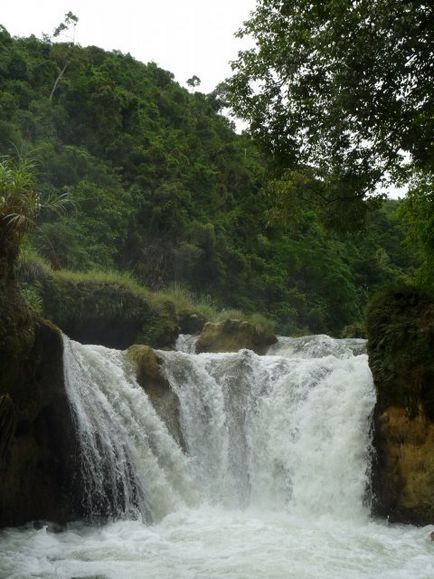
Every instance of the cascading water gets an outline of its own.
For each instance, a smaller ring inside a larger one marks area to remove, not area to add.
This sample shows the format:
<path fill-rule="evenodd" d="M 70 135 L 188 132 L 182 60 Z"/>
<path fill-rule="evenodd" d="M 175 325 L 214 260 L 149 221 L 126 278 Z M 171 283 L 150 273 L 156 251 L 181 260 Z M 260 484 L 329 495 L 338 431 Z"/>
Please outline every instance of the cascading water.
<path fill-rule="evenodd" d="M 64 337 L 64 354 L 65 384 L 75 420 L 80 447 L 84 505 L 90 517 L 108 516 L 114 518 L 139 518 L 150 521 L 160 518 L 192 499 L 190 494 L 192 486 L 188 471 L 187 459 L 170 435 L 150 403 L 149 399 L 135 380 L 133 371 L 122 352 L 98 346 L 85 346 Z"/>
<path fill-rule="evenodd" d="M 286 355 L 260 356 L 246 350 L 232 354 L 211 354 L 193 355 L 182 352 L 158 352 L 163 361 L 163 371 L 179 398 L 181 427 L 190 459 L 178 448 L 144 392 L 135 381 L 132 369 L 121 352 L 97 346 L 84 346 L 65 339 L 65 382 L 76 422 L 80 444 L 85 505 L 90 516 L 137 517 L 152 521 L 192 500 L 196 489 L 202 501 L 234 507 L 253 505 L 316 516 L 329 513 L 353 516 L 362 512 L 362 498 L 366 490 L 369 464 L 369 420 L 374 402 L 373 385 L 365 356 L 354 356 L 347 345 L 329 338 L 319 337 L 290 345 L 284 339 L 275 350 Z"/>
<path fill-rule="evenodd" d="M 184 353 L 159 352 L 164 361 L 163 369 L 181 403 L 181 425 L 189 453 L 193 459 L 194 478 L 198 483 L 204 499 L 232 506 L 253 504 L 316 516 L 327 513 L 349 516 L 359 515 L 363 512 L 362 501 L 366 489 L 369 466 L 369 422 L 375 400 L 372 380 L 365 355 L 354 357 L 349 346 L 330 339 L 315 339 L 316 357 L 302 357 L 286 351 L 286 356 L 258 356 L 247 350 L 234 354 L 204 354 L 193 356 Z M 305 356 L 309 343 L 300 352 Z"/>
<path fill-rule="evenodd" d="M 134 371 L 124 353 L 97 346 L 84 346 L 65 338 L 65 382 L 75 418 L 81 453 L 84 505 L 91 518 L 107 517 L 106 525 L 94 527 L 75 525 L 57 536 L 44 529 L 12 530 L 0 533 L 0 578 L 33 577 L 55 578 L 100 577 L 210 579 L 283 578 L 374 579 L 427 579 L 433 576 L 432 544 L 427 539 L 431 529 L 394 526 L 370 520 L 366 505 L 370 463 L 370 420 L 375 398 L 363 340 L 334 340 L 325 336 L 280 339 L 264 357 L 246 350 L 233 354 L 194 354 L 195 338 L 183 335 L 178 341 L 178 352 L 157 352 L 165 375 L 179 399 L 180 423 L 187 453 L 180 449 L 134 376 Z"/>

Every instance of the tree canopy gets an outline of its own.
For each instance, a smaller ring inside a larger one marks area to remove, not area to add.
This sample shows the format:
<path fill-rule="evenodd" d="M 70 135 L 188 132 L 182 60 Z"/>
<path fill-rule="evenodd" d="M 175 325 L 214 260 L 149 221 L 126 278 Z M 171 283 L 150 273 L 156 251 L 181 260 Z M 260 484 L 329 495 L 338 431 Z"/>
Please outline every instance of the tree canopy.
<path fill-rule="evenodd" d="M 329 199 L 363 198 L 374 195 L 376 185 L 391 175 L 395 180 L 407 175 L 409 168 L 426 171 L 434 169 L 434 3 L 417 0 L 258 0 L 256 10 L 240 31 L 239 36 L 250 36 L 254 42 L 253 47 L 240 53 L 233 65 L 234 74 L 227 83 L 229 101 L 235 113 L 249 122 L 251 131 L 282 167 L 309 165 L 324 185 L 322 193 Z"/>
<path fill-rule="evenodd" d="M 360 320 L 366 299 L 379 287 L 411 276 L 415 259 L 411 248 L 402 248 L 403 232 L 396 218 L 397 203 L 391 202 L 368 216 L 363 233 L 344 233 L 328 228 L 318 206 L 311 200 L 324 185 L 313 168 L 292 168 L 275 178 L 273 169 L 248 134 L 236 135 L 229 120 L 220 114 L 217 97 L 182 88 L 169 72 L 152 63 L 144 64 L 118 52 L 30 38 L 13 38 L 0 26 L 0 155 L 14 155 L 15 150 L 30 153 L 34 160 L 31 191 L 39 191 L 36 201 L 61 200 L 67 191 L 74 205 L 65 213 L 41 212 L 38 228 L 26 240 L 54 268 L 87 271 L 114 269 L 128 272 L 153 291 L 179 285 L 221 307 L 241 309 L 246 313 L 260 312 L 277 321 L 281 333 L 306 332 L 340 333 L 345 326 Z M 290 200 L 299 207 L 292 220 L 282 219 Z M 19 214 L 21 208 L 7 208 L 7 214 Z"/>

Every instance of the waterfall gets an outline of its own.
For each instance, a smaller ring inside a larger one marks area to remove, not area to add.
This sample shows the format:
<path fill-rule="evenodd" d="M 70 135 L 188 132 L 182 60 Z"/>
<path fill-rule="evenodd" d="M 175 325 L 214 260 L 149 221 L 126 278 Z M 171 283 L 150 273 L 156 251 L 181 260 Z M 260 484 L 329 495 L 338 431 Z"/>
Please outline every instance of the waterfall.
<path fill-rule="evenodd" d="M 90 517 L 139 518 L 149 522 L 160 518 L 179 507 L 189 503 L 193 500 L 192 488 L 187 459 L 170 435 L 165 425 L 160 419 L 142 388 L 136 382 L 133 370 L 122 352 L 99 346 L 82 345 L 64 337 L 64 353 L 65 385 L 74 416 L 80 446 L 84 506 Z"/>
<path fill-rule="evenodd" d="M 375 396 L 363 340 L 334 340 L 324 335 L 298 339 L 281 338 L 265 357 L 246 350 L 228 354 L 192 354 L 194 339 L 184 338 L 179 345 L 180 351 L 158 351 L 164 374 L 179 399 L 181 428 L 187 449 L 187 455 L 176 444 L 142 388 L 136 382 L 133 369 L 122 352 L 98 346 L 84 346 L 65 338 L 65 382 L 76 422 L 81 451 L 84 504 L 91 515 L 108 514 L 114 518 L 141 518 L 148 521 L 158 519 L 187 505 L 206 503 L 234 508 L 255 508 L 287 512 L 305 517 L 327 515 L 343 518 L 365 517 L 364 499 L 369 479 L 370 422 Z"/>
<path fill-rule="evenodd" d="M 180 334 L 176 340 L 175 349 L 182 352 L 191 354 L 195 354 L 196 343 L 198 339 L 197 335 Z"/>
<path fill-rule="evenodd" d="M 370 420 L 375 400 L 374 389 L 366 355 L 360 353 L 364 347 L 364 341 L 334 340 L 325 335 L 298 339 L 282 338 L 270 351 L 276 355 L 258 356 L 246 350 L 233 354 L 202 354 L 194 356 L 179 352 L 159 352 L 164 361 L 164 372 L 181 403 L 181 425 L 189 453 L 193 458 L 194 478 L 198 482 L 204 499 L 229 506 L 252 505 L 279 510 L 284 509 L 304 516 L 330 514 L 348 517 L 360 516 L 364 511 L 363 502 L 369 478 Z"/>

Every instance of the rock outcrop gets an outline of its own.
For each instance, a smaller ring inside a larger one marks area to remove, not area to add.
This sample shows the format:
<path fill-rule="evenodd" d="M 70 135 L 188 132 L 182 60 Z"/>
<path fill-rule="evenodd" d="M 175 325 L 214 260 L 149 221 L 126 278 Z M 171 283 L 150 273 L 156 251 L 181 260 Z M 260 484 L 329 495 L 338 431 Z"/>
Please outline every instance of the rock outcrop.
<path fill-rule="evenodd" d="M 44 272 L 45 276 L 40 276 L 45 315 L 56 324 L 71 338 L 85 344 L 99 344 L 112 348 L 123 349 L 138 341 L 141 336 L 143 326 L 150 323 L 151 311 L 147 298 L 120 284 L 103 281 L 83 280 L 70 279 L 61 275 L 48 274 Z"/>
<path fill-rule="evenodd" d="M 202 314 L 194 312 L 180 312 L 179 317 L 179 321 L 180 329 L 181 333 L 186 334 L 196 334 L 200 332 L 204 326 L 207 321 L 206 317 Z"/>
<path fill-rule="evenodd" d="M 168 381 L 163 375 L 161 369 L 161 363 L 157 355 L 151 347 L 139 345 L 134 345 L 127 350 L 127 354 L 130 360 L 136 365 L 137 371 L 137 380 L 147 394 L 154 408 L 166 425 L 170 433 L 181 448 L 185 448 L 180 423 L 180 416 L 179 399 L 175 392 L 172 390 Z"/>
<path fill-rule="evenodd" d="M 12 242 L 9 230 L 3 225 L 0 229 L 0 527 L 24 524 L 32 520 L 51 520 L 63 523 L 80 515 L 79 495 L 74 492 L 77 479 L 74 428 L 64 386 L 63 367 L 63 346 L 61 333 L 56 327 L 40 318 L 27 307 L 18 290 L 15 279 L 15 263 L 18 251 L 18 245 Z"/>
<path fill-rule="evenodd" d="M 63 350 L 62 338 L 59 330 L 46 321 L 35 320 L 32 327 L 33 342 L 27 351 L 18 350 L 19 356 L 0 348 L 0 358 L 8 370 L 0 379 L 0 527 L 24 524 L 31 520 L 50 520 L 62 523 L 75 518 L 80 512 L 80 502 L 74 490 L 74 483 L 78 485 L 74 428 L 69 406 L 64 387 L 62 358 Z"/>
<path fill-rule="evenodd" d="M 241 349 L 248 349 L 252 350 L 258 354 L 265 354 L 270 346 L 276 342 L 277 338 L 272 332 L 254 325 L 248 322 L 237 320 L 228 319 L 223 322 L 217 323 L 207 322 L 203 328 L 196 345 L 196 352 L 235 352 Z"/>
<path fill-rule="evenodd" d="M 434 523 L 434 297 L 411 287 L 384 293 L 372 302 L 368 311 L 368 353 L 377 393 L 377 402 L 374 415 L 374 451 L 373 477 L 374 513 L 394 521 L 418 524 Z"/>
<path fill-rule="evenodd" d="M 40 299 L 43 315 L 61 328 L 70 338 L 85 344 L 98 344 L 117 349 L 124 349 L 133 344 L 142 343 L 157 348 L 173 348 L 180 332 L 189 334 L 198 333 L 206 321 L 206 317 L 192 305 L 178 304 L 169 296 L 150 292 L 135 282 L 116 274 L 98 275 L 77 274 L 67 271 L 52 271 L 44 262 L 22 260 L 18 271 L 20 282 L 35 292 Z"/>

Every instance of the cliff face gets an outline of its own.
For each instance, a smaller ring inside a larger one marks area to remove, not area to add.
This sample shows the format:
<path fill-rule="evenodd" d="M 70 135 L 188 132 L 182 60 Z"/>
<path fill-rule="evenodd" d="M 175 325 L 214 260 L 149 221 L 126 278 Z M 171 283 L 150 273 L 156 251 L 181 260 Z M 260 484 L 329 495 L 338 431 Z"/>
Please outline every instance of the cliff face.
<path fill-rule="evenodd" d="M 22 300 L 15 283 L 13 263 L 17 253 L 10 248 L 7 252 L 0 251 L 0 512 L 0 526 L 19 525 L 31 520 L 43 519 L 61 522 L 74 518 L 80 507 L 73 489 L 77 476 L 75 450 L 74 429 L 64 387 L 63 372 L 63 348 L 61 333 L 56 327 L 34 315 Z"/>
<path fill-rule="evenodd" d="M 373 473 L 374 513 L 394 521 L 422 524 L 434 523 L 434 298 L 430 295 L 413 288 L 385 292 L 372 302 L 368 311 L 367 325 L 368 329 L 368 352 L 377 392 L 377 402 L 374 418 L 374 447 L 375 451 Z"/>
<path fill-rule="evenodd" d="M 19 525 L 31 520 L 41 519 L 62 522 L 76 518 L 74 484 L 78 483 L 77 476 L 74 430 L 69 407 L 64 388 L 62 355 L 63 347 L 60 332 L 48 322 L 35 321 L 33 328 L 34 340 L 26 353 L 18 358 L 8 353 L 9 380 L 0 379 L 0 526 Z M 3 349 L 0 356 L 4 361 L 5 353 Z"/>

